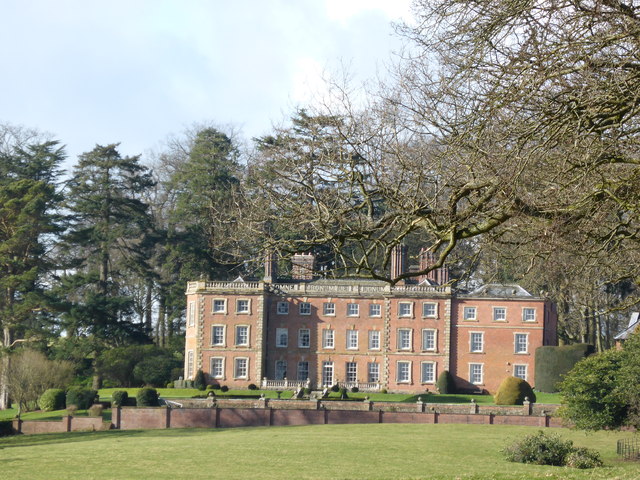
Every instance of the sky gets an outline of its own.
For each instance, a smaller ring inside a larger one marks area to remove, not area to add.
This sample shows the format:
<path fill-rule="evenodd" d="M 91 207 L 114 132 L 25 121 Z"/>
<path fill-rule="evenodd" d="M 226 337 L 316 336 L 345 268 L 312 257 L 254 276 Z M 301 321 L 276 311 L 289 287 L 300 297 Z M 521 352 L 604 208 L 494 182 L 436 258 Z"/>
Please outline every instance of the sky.
<path fill-rule="evenodd" d="M 295 108 L 310 103 L 323 89 L 322 76 L 341 71 L 344 65 L 358 84 L 384 72 L 385 65 L 401 45 L 393 31 L 392 22 L 411 19 L 409 0 L 100 0 L 3 0 L 0 21 L 1 66 L 0 85 L 0 122 L 32 128 L 49 133 L 67 146 L 68 165 L 74 163 L 78 154 L 92 149 L 97 144 L 120 143 L 121 155 L 137 155 L 161 148 L 163 140 L 199 122 L 234 127 L 247 139 L 269 133 L 272 125 L 281 123 Z"/>

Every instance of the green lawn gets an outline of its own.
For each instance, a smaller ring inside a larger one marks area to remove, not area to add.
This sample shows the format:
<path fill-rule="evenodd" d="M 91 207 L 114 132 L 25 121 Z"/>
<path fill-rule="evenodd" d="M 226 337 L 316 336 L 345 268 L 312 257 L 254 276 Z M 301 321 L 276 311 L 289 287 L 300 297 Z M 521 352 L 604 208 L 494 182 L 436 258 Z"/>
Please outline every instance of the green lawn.
<path fill-rule="evenodd" d="M 561 467 L 548 467 L 509 463 L 503 460 L 500 450 L 510 440 L 537 430 L 525 427 L 468 425 L 376 425 L 339 425 L 251 428 L 212 430 L 205 429 L 89 432 L 8 437 L 0 438 L 0 457 L 3 469 L 13 480 L 28 479 L 141 479 L 168 480 L 202 478 L 280 480 L 284 478 L 307 479 L 476 479 L 515 480 L 546 479 L 637 480 L 638 464 L 618 461 L 615 454 L 616 439 L 633 435 L 629 433 L 603 432 L 588 435 L 567 429 L 552 429 L 564 437 L 571 438 L 577 446 L 595 448 L 600 451 L 606 464 L 603 468 L 582 471 Z"/>

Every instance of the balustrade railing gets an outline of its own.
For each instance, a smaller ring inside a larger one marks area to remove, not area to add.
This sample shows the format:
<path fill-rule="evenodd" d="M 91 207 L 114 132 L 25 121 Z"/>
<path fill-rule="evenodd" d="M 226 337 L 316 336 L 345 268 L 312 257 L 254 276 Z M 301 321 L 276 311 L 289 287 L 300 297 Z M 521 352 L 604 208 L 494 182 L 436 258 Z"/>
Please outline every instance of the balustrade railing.
<path fill-rule="evenodd" d="M 288 390 L 302 388 L 310 388 L 311 383 L 310 379 L 304 380 L 290 380 L 286 378 L 282 379 L 267 379 L 266 377 L 262 379 L 261 388 L 269 390 Z"/>

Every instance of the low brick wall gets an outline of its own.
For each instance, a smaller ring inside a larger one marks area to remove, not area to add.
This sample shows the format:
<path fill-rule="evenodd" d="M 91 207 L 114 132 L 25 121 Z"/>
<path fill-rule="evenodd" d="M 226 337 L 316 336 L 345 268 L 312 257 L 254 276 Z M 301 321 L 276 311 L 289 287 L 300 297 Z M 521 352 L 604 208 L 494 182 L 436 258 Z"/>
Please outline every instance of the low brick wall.
<path fill-rule="evenodd" d="M 223 428 L 298 425 L 390 423 L 453 424 L 517 425 L 539 427 L 563 427 L 561 420 L 549 415 L 558 408 L 552 405 L 530 406 L 479 406 L 475 404 L 436 404 L 408 403 L 290 400 L 241 400 L 221 399 L 214 402 L 210 399 L 190 399 L 191 408 L 145 407 L 124 407 L 112 409 L 112 425 L 98 417 L 65 417 L 60 421 L 14 421 L 14 430 L 27 434 L 107 429 L 111 427 L 124 430 L 142 429 L 189 428 Z"/>

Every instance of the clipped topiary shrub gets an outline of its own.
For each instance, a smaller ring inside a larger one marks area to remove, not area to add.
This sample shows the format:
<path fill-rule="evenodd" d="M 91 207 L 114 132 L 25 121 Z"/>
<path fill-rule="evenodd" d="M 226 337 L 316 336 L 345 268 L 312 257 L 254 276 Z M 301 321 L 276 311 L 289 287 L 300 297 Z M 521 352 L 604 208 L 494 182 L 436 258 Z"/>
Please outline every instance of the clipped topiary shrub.
<path fill-rule="evenodd" d="M 38 404 L 41 410 L 46 411 L 60 410 L 65 408 L 66 392 L 62 389 L 53 388 L 45 391 L 38 400 Z"/>
<path fill-rule="evenodd" d="M 338 384 L 336 384 L 332 386 L 331 389 L 332 392 L 336 393 L 340 391 L 340 388 Z"/>
<path fill-rule="evenodd" d="M 218 384 L 214 384 L 210 385 L 211 389 L 216 390 L 220 390 L 221 388 L 222 387 Z"/>
<path fill-rule="evenodd" d="M 524 379 L 511 376 L 504 379 L 500 385 L 497 392 L 494 397 L 494 402 L 498 405 L 522 405 L 527 396 L 530 402 L 535 402 L 536 398 L 532 388 Z"/>
<path fill-rule="evenodd" d="M 167 382 L 166 387 L 166 388 L 173 389 L 174 387 L 174 382 Z"/>
<path fill-rule="evenodd" d="M 306 386 L 303 390 L 304 395 L 305 395 L 309 396 L 312 392 L 311 388 L 307 387 Z"/>
<path fill-rule="evenodd" d="M 100 404 L 93 404 L 88 410 L 88 415 L 92 417 L 100 417 L 102 414 L 103 410 L 103 406 Z"/>
<path fill-rule="evenodd" d="M 544 346 L 536 349 L 535 358 L 535 374 L 534 383 L 537 390 L 541 392 L 558 392 L 558 383 L 562 381 L 564 375 L 572 369 L 578 361 L 590 355 L 595 351 L 593 345 L 583 344 L 573 344 L 575 345 L 552 346 Z"/>
<path fill-rule="evenodd" d="M 443 394 L 451 394 L 455 393 L 455 384 L 452 374 L 447 370 L 443 370 L 436 381 L 436 386 L 438 393 Z"/>
<path fill-rule="evenodd" d="M 136 396 L 137 406 L 142 407 L 151 407 L 160 405 L 158 404 L 159 395 L 156 389 L 151 387 L 144 387 L 139 390 Z"/>
<path fill-rule="evenodd" d="M 340 397 L 340 399 L 348 399 L 347 390 L 347 389 L 343 387 L 339 389 Z"/>
<path fill-rule="evenodd" d="M 387 394 L 388 392 L 386 388 L 384 388 L 380 390 L 380 393 L 383 394 Z"/>
<path fill-rule="evenodd" d="M 253 383 L 248 385 L 248 390 L 257 390 L 257 386 Z"/>
<path fill-rule="evenodd" d="M 354 393 L 358 393 L 359 389 L 357 386 L 355 386 L 351 388 L 351 392 Z"/>
<path fill-rule="evenodd" d="M 72 386 L 67 390 L 66 397 L 66 404 L 68 408 L 71 405 L 75 405 L 77 409 L 84 410 L 88 409 L 96 400 L 97 395 L 97 391 L 88 388 L 77 386 Z"/>
<path fill-rule="evenodd" d="M 202 370 L 198 370 L 195 376 L 193 383 L 194 388 L 195 388 L 199 390 L 205 390 L 206 388 L 206 380 L 204 372 Z"/>
<path fill-rule="evenodd" d="M 223 384 L 220 388 L 220 389 L 223 393 L 228 391 L 229 390 L 228 386 L 224 385 Z"/>
<path fill-rule="evenodd" d="M 13 435 L 16 433 L 13 428 L 12 420 L 0 420 L 0 437 L 5 436 Z"/>
<path fill-rule="evenodd" d="M 124 390 L 117 390 L 112 393 L 112 404 L 118 406 L 126 406 L 128 398 L 128 392 Z"/>

